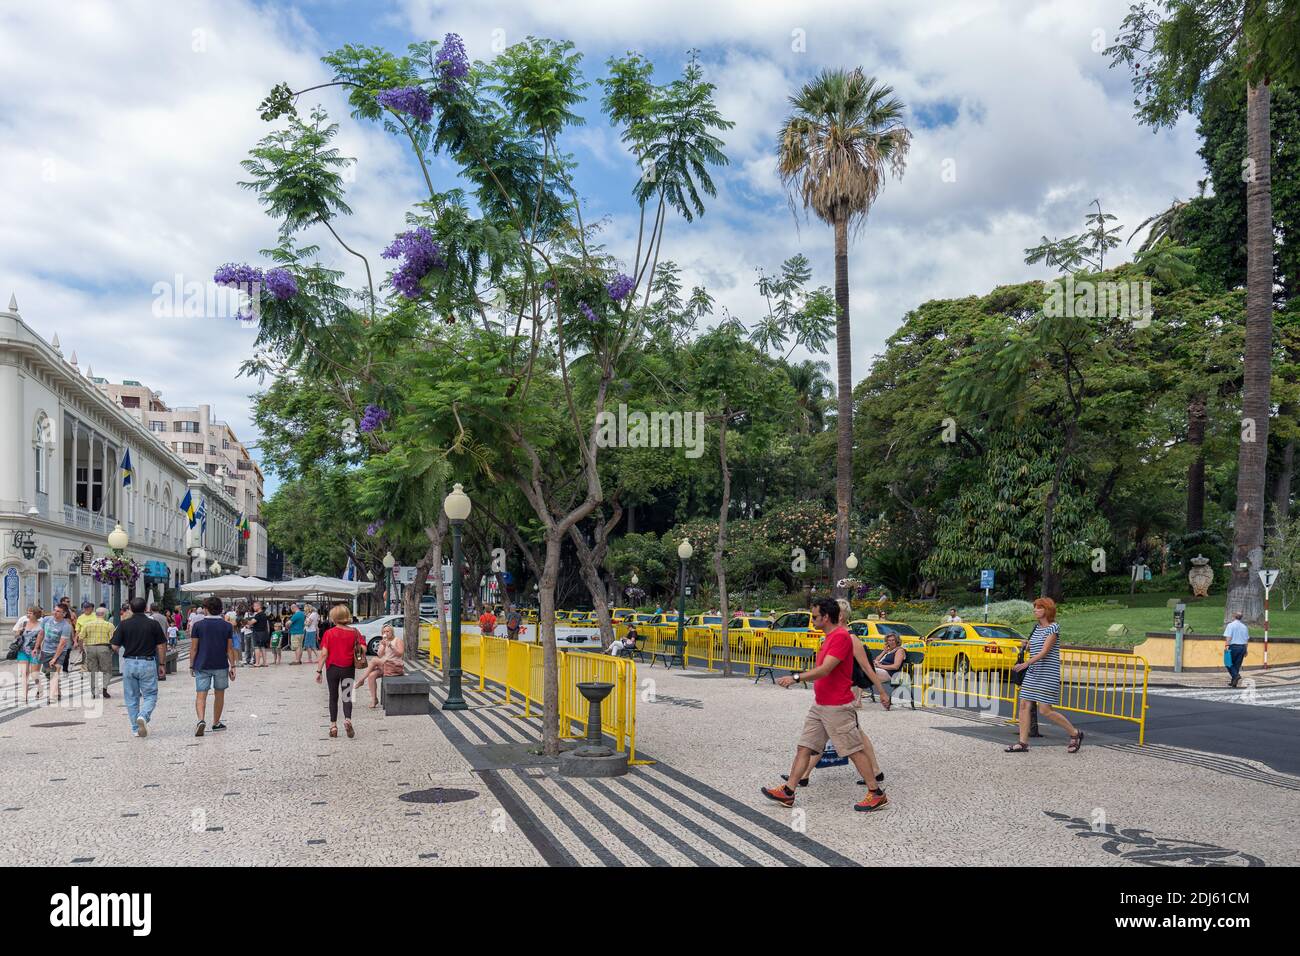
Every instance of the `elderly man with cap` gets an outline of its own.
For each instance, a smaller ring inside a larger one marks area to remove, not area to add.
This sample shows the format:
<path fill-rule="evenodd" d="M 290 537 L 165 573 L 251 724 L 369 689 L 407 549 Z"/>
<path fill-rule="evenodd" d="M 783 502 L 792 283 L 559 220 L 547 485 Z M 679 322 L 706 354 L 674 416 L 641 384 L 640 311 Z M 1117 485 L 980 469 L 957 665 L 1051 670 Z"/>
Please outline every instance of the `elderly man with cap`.
<path fill-rule="evenodd" d="M 96 684 L 106 700 L 110 697 L 107 687 L 111 674 L 112 652 L 111 643 L 115 628 L 107 618 L 108 608 L 101 604 L 88 621 L 78 620 L 78 639 L 82 646 L 84 664 L 91 690 L 92 699 L 97 696 Z M 96 682 L 96 674 L 101 676 Z"/>

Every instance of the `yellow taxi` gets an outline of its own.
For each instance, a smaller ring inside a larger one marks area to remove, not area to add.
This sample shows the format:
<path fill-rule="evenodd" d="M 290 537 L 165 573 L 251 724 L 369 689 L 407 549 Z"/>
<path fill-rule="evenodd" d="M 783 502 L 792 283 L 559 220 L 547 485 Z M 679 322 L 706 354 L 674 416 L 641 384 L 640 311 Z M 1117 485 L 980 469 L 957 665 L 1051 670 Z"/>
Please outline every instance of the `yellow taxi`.
<path fill-rule="evenodd" d="M 569 625 L 571 616 L 572 615 L 577 612 L 566 610 L 555 610 L 555 623 L 558 625 Z"/>
<path fill-rule="evenodd" d="M 660 613 L 652 615 L 649 621 L 644 624 L 638 624 L 638 632 L 647 637 L 654 637 L 659 640 L 676 640 L 677 630 L 678 614 L 674 613 Z"/>
<path fill-rule="evenodd" d="M 568 621 L 569 626 L 585 627 L 590 626 L 596 626 L 597 622 L 593 611 L 580 611 L 578 612 L 572 612 Z"/>
<path fill-rule="evenodd" d="M 859 638 L 863 644 L 874 649 L 883 649 L 885 636 L 897 635 L 904 647 L 913 646 L 920 650 L 922 639 L 921 634 L 909 624 L 889 620 L 859 619 L 851 622 L 848 626 L 850 633 Z"/>
<path fill-rule="evenodd" d="M 1014 663 L 1020 648 L 1026 639 L 1009 625 L 960 622 L 939 625 L 923 637 L 927 668 L 937 670 L 953 670 L 959 673 L 974 671 L 1003 670 L 1010 668 Z"/>
<path fill-rule="evenodd" d="M 615 607 L 609 609 L 610 618 L 612 623 L 626 623 L 627 619 L 634 616 L 636 613 L 635 608 Z"/>

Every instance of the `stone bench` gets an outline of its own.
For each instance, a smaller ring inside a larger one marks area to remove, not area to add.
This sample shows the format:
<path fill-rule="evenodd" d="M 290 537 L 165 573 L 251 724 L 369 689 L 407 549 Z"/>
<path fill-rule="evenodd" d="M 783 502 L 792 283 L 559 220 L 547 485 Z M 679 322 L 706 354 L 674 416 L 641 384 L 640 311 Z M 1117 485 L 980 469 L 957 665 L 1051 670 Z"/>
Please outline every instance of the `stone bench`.
<path fill-rule="evenodd" d="M 380 677 L 381 701 L 386 716 L 426 715 L 430 712 L 429 696 L 430 688 L 428 680 L 420 674 L 409 674 L 401 676 Z"/>

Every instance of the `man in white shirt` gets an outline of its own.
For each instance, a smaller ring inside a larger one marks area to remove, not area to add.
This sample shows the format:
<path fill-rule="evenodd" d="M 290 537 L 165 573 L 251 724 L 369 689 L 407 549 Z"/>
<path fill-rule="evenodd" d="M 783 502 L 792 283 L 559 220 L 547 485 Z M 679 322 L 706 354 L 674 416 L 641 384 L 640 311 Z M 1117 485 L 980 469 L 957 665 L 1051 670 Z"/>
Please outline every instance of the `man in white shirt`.
<path fill-rule="evenodd" d="M 1230 661 L 1227 667 L 1230 677 L 1230 686 L 1235 688 L 1238 684 L 1241 667 L 1247 652 L 1249 637 L 1248 627 L 1242 622 L 1242 611 L 1234 612 L 1234 619 L 1227 624 L 1223 635 L 1226 639 L 1224 649 L 1230 656 Z"/>
<path fill-rule="evenodd" d="M 948 614 L 944 620 L 944 623 L 961 623 L 962 620 L 958 614 L 956 607 L 949 608 Z"/>

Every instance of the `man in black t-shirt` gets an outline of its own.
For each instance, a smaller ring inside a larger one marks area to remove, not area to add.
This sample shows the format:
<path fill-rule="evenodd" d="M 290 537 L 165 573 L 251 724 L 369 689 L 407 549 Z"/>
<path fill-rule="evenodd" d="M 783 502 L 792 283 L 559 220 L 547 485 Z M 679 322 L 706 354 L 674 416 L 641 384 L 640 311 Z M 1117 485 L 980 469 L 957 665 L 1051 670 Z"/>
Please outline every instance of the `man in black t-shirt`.
<path fill-rule="evenodd" d="M 148 736 L 148 724 L 157 702 L 158 694 L 158 681 L 165 673 L 166 634 L 156 621 L 145 614 L 146 602 L 143 597 L 134 597 L 129 604 L 132 615 L 123 620 L 115 630 L 111 643 L 113 647 L 123 649 L 122 667 L 123 691 L 133 736 L 144 737 Z"/>

